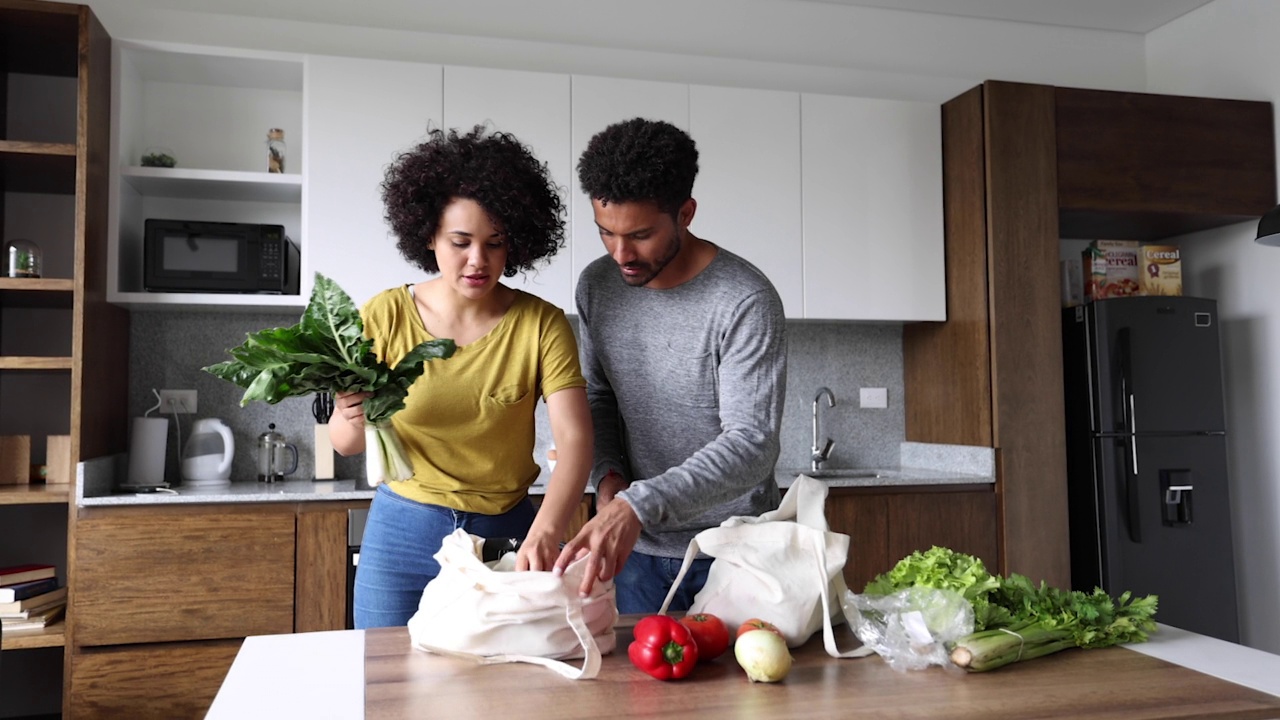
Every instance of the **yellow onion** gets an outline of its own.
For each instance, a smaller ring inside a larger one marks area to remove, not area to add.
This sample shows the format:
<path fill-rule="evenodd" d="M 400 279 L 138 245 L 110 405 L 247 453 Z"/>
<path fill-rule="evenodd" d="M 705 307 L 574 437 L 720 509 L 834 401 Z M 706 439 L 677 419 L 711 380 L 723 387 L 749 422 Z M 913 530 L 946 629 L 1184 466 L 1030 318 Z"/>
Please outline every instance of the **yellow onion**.
<path fill-rule="evenodd" d="M 737 638 L 734 647 L 735 658 L 752 682 L 778 682 L 785 678 L 790 670 L 793 660 L 785 641 L 780 635 L 768 630 L 759 629 L 746 632 Z"/>

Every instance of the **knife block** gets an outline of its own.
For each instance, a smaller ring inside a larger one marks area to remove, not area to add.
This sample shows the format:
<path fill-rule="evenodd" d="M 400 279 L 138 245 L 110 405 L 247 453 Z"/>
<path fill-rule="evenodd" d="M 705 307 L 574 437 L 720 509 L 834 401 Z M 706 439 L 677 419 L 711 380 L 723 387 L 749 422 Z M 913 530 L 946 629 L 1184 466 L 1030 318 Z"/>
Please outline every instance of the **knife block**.
<path fill-rule="evenodd" d="M 314 469 L 314 480 L 330 480 L 334 478 L 334 450 L 330 438 L 327 424 L 315 424 L 314 451 L 315 456 Z"/>

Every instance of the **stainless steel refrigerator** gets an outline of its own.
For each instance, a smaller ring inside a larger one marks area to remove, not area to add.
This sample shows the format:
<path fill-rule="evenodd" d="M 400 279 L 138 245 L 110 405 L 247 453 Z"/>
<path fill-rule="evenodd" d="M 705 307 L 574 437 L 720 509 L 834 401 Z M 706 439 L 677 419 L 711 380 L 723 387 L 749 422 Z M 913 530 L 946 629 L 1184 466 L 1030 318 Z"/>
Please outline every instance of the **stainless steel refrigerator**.
<path fill-rule="evenodd" d="M 1157 621 L 1226 640 L 1239 641 L 1228 482 L 1226 434 L 1217 309 L 1214 300 L 1186 297 L 1130 297 L 1101 300 L 1063 311 L 1063 335 L 1072 579 L 1074 589 L 1090 590 L 1099 585 L 1114 596 L 1125 590 L 1159 596 Z"/>

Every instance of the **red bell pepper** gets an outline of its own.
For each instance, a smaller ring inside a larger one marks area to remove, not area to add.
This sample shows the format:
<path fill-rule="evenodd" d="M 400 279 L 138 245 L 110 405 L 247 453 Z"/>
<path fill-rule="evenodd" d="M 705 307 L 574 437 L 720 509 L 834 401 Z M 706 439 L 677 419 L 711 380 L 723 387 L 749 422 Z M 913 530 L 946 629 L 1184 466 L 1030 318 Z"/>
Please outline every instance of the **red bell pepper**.
<path fill-rule="evenodd" d="M 641 619 L 633 629 L 634 640 L 628 648 L 629 658 L 637 668 L 660 680 L 681 679 L 690 674 L 699 660 L 696 643 L 688 628 L 666 615 L 653 615 Z"/>

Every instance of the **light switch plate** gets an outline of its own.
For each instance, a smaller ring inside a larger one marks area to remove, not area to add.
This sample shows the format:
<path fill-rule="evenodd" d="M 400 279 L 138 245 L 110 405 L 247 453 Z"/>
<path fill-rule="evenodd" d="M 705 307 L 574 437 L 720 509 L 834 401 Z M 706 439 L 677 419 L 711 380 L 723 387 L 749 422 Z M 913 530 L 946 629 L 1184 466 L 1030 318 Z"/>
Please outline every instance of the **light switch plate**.
<path fill-rule="evenodd" d="M 887 388 L 860 388 L 860 407 L 865 408 L 887 408 Z"/>

